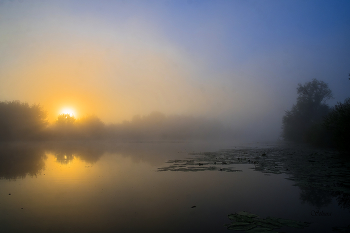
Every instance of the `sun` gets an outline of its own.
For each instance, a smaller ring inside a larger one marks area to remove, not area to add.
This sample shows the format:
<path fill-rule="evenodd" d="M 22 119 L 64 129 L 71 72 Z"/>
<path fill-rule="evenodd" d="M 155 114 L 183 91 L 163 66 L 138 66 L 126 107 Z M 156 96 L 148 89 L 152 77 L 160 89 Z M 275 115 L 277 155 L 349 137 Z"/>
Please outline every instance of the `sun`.
<path fill-rule="evenodd" d="M 71 116 L 75 116 L 76 115 L 75 111 L 71 108 L 63 108 L 62 110 L 61 108 L 60 114 L 69 114 Z"/>

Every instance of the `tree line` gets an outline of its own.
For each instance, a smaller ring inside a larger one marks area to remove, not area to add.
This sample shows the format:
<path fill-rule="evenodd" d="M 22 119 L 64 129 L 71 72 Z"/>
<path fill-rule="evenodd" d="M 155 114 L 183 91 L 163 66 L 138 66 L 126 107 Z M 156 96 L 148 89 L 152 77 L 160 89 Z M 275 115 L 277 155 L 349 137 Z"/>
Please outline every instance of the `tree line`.
<path fill-rule="evenodd" d="M 106 124 L 95 116 L 88 116 L 77 119 L 69 114 L 60 114 L 54 123 L 49 124 L 46 113 L 40 105 L 31 105 L 17 101 L 11 101 L 7 102 L 0 102 L 0 141 L 8 141 L 73 140 L 104 140 L 108 139 L 129 140 L 177 140 L 200 139 L 231 137 L 234 136 L 231 130 L 224 128 L 219 121 L 204 118 L 185 116 L 167 116 L 158 112 L 154 112 L 146 116 L 136 116 L 130 121 L 126 121 L 119 124 Z"/>
<path fill-rule="evenodd" d="M 325 82 L 314 79 L 313 80 L 304 84 L 298 84 L 297 91 L 298 95 L 296 103 L 292 106 L 291 110 L 285 112 L 282 122 L 282 136 L 284 140 L 311 144 L 317 146 L 323 146 L 334 147 L 343 151 L 350 151 L 350 98 L 348 98 L 343 102 L 338 102 L 334 107 L 330 107 L 326 102 L 333 98 L 332 92 Z"/>
<path fill-rule="evenodd" d="M 0 102 L 0 141 L 24 141 L 47 140 L 103 140 L 107 139 L 134 140 L 177 140 L 200 139 L 224 139 L 237 137 L 233 131 L 224 127 L 220 122 L 204 118 L 180 116 L 166 116 L 158 111 L 146 116 L 135 116 L 132 120 L 117 124 L 106 124 L 95 116 L 88 116 L 78 119 L 68 114 L 60 114 L 54 123 L 50 124 L 47 120 L 47 113 L 37 104 L 31 105 L 17 101 Z M 297 90 L 298 96 L 296 102 L 291 109 L 285 112 L 282 121 L 282 136 L 284 140 L 311 144 L 318 146 L 328 146 L 337 148 L 341 150 L 349 151 L 350 147 L 350 97 L 342 103 L 338 102 L 334 107 L 330 107 L 326 102 L 333 98 L 332 92 L 325 82 L 315 79 L 304 84 L 298 84 Z"/>
<path fill-rule="evenodd" d="M 47 115 L 45 111 L 43 111 L 40 105 L 33 105 L 31 106 L 27 103 L 22 103 L 18 101 L 12 101 L 10 102 L 0 102 L 0 140 L 3 141 L 28 140 L 35 140 L 40 139 L 44 137 L 44 131 L 46 130 L 48 123 L 46 119 Z"/>

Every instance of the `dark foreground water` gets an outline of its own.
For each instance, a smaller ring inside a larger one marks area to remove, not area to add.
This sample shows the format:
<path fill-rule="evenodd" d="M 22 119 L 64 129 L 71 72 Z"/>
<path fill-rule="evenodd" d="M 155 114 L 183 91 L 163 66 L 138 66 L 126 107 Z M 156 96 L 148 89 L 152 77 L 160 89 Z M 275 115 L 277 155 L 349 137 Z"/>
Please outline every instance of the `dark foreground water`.
<path fill-rule="evenodd" d="M 227 228 L 237 223 L 231 214 L 248 212 L 256 215 L 249 223 L 242 221 L 237 224 L 251 228 L 246 232 L 328 232 L 345 230 L 350 218 L 349 166 L 338 158 L 335 152 L 313 150 L 272 144 L 198 143 L 103 143 L 80 142 L 75 143 L 19 144 L 0 144 L 0 232 L 236 232 Z M 300 223 L 307 222 L 304 228 L 298 228 L 292 224 L 276 226 L 273 231 L 267 226 L 254 227 L 257 222 L 266 222 L 267 217 L 287 219 Z"/>

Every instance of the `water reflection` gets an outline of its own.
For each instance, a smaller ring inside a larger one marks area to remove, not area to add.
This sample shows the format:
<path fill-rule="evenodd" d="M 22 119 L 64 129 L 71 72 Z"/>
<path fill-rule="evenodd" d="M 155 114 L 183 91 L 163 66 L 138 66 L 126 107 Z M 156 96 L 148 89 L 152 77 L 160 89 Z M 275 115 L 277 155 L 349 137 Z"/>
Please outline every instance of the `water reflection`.
<path fill-rule="evenodd" d="M 89 164 L 95 163 L 102 157 L 106 150 L 105 148 L 99 145 L 99 146 L 93 143 L 89 145 L 85 143 L 53 143 L 49 144 L 27 143 L 8 143 L 0 145 L 0 179 L 23 179 L 27 176 L 36 176 L 45 170 L 45 162 L 49 154 L 56 156 L 56 162 L 67 165 L 74 161 L 74 159 L 78 158 Z"/>
<path fill-rule="evenodd" d="M 26 154 L 26 159 L 33 158 L 34 163 L 45 163 L 34 179 L 28 178 L 14 182 L 1 181 L 0 225 L 3 232 L 158 232 L 226 232 L 227 214 L 245 210 L 258 215 L 263 219 L 269 216 L 298 221 L 322 221 L 311 216 L 308 205 L 300 205 L 299 189 L 286 180 L 284 175 L 276 175 L 266 176 L 262 174 L 288 173 L 298 186 L 302 188 L 303 172 L 297 168 L 295 161 L 288 162 L 278 155 L 294 152 L 281 149 L 265 148 L 261 149 L 237 148 L 233 150 L 234 146 L 187 143 L 156 143 L 64 142 L 23 146 L 15 145 L 8 149 L 7 157 L 23 150 L 41 152 L 34 155 Z M 164 166 L 164 162 L 173 159 L 171 163 L 165 164 L 183 169 L 193 167 L 205 170 L 197 172 L 157 172 L 157 168 Z M 327 226 L 342 226 L 344 219 L 333 218 Z M 322 196 L 321 200 L 326 200 L 323 192 L 310 194 L 306 191 L 305 200 L 314 199 L 316 194 Z M 314 223 L 309 227 L 315 232 L 325 232 L 323 224 L 320 231 Z M 194 153 L 198 151 L 217 151 L 221 148 L 233 148 L 213 153 Z M 349 203 L 343 193 L 336 196 L 342 199 L 343 203 Z M 240 172 L 229 173 L 229 167 Z M 213 171 L 204 169 L 208 166 L 214 167 Z M 332 210 L 324 209 L 322 211 L 336 213 Z M 187 162 L 192 163 L 187 166 L 180 167 Z M 316 178 L 310 173 L 314 184 Z M 22 172 L 29 174 L 28 168 Z M 328 201 L 320 201 L 325 205 Z M 40 160 L 37 155 L 43 155 Z"/>
<path fill-rule="evenodd" d="M 336 194 L 336 199 L 338 203 L 338 205 L 342 207 L 342 208 L 349 209 L 350 209 L 350 194 L 342 193 L 341 194 L 340 192 Z"/>
<path fill-rule="evenodd" d="M 106 147 L 94 142 L 60 142 L 62 143 L 57 143 L 45 144 L 46 152 L 55 155 L 58 163 L 64 164 L 68 164 L 74 160 L 74 158 L 78 158 L 86 162 L 91 164 L 95 163 L 102 157 L 106 150 Z"/>
<path fill-rule="evenodd" d="M 37 176 L 45 167 L 45 163 L 44 161 L 46 157 L 44 149 L 42 147 L 30 144 L 25 144 L 16 143 L 12 144 L 0 144 L 0 179 L 15 179 L 24 178 L 28 175 L 31 176 Z"/>
<path fill-rule="evenodd" d="M 100 142 L 67 142 L 63 143 L 29 144 L 24 143 L 0 144 L 0 179 L 19 179 L 28 176 L 36 176 L 45 170 L 45 162 L 48 154 L 54 155 L 58 164 L 70 165 L 75 159 L 79 159 L 90 165 L 97 163 L 105 154 L 118 154 L 123 157 L 129 158 L 135 163 L 145 162 L 158 167 L 168 158 L 178 158 L 168 161 L 169 166 L 158 168 L 158 171 L 207 171 L 230 172 L 240 172 L 241 170 L 234 167 L 238 164 L 251 164 L 251 168 L 265 174 L 288 174 L 288 179 L 293 180 L 300 189 L 300 199 L 302 203 L 308 203 L 318 208 L 329 206 L 334 197 L 342 208 L 350 209 L 350 187 L 347 178 L 350 174 L 350 163 L 339 158 L 335 152 L 329 151 L 318 151 L 309 148 L 287 147 L 243 148 L 196 153 L 194 148 L 198 148 L 198 144 L 183 144 L 180 151 L 178 143 L 125 143 L 121 144 Z M 202 150 L 215 148 L 201 146 Z"/>
<path fill-rule="evenodd" d="M 63 165 L 69 165 L 77 158 L 91 165 L 96 163 L 106 154 L 119 154 L 120 156 L 129 158 L 136 163 L 145 162 L 155 166 L 160 166 L 166 158 L 170 158 L 174 156 L 186 156 L 191 152 L 196 151 L 199 147 L 205 149 L 220 149 L 222 144 L 209 144 L 200 142 L 196 143 L 184 143 L 180 142 L 176 143 L 160 143 L 156 142 L 146 143 L 122 143 L 98 141 L 68 141 L 66 142 L 36 143 L 4 143 L 0 144 L 0 179 L 13 179 L 24 178 L 28 175 L 33 176 L 40 174 L 45 168 L 45 162 L 48 154 L 55 156 L 57 162 Z"/>
<path fill-rule="evenodd" d="M 313 187 L 309 187 L 299 186 L 299 187 L 301 191 L 300 195 L 300 199 L 303 204 L 307 202 L 316 207 L 319 209 L 327 206 L 331 203 L 334 195 L 333 194 L 331 191 L 321 189 Z"/>
<path fill-rule="evenodd" d="M 348 179 L 350 175 L 350 164 L 348 160 L 344 160 L 337 152 L 303 147 L 294 145 L 293 147 L 284 146 L 265 148 L 251 148 L 228 150 L 222 150 L 215 152 L 192 153 L 192 157 L 187 159 L 179 160 L 168 160 L 169 166 L 158 168 L 158 171 L 216 171 L 225 172 L 240 171 L 234 169 L 234 165 L 241 164 L 251 164 L 253 170 L 261 172 L 267 175 L 272 174 L 288 174 L 288 179 L 293 180 L 300 189 L 300 200 L 304 203 L 306 202 L 318 208 L 325 207 L 331 203 L 334 197 L 338 202 L 338 205 L 344 208 L 349 208 L 350 204 L 350 187 Z"/>
<path fill-rule="evenodd" d="M 57 153 L 55 155 L 56 157 L 56 161 L 62 164 L 68 164 L 74 159 L 74 155 L 73 154 L 61 153 Z"/>

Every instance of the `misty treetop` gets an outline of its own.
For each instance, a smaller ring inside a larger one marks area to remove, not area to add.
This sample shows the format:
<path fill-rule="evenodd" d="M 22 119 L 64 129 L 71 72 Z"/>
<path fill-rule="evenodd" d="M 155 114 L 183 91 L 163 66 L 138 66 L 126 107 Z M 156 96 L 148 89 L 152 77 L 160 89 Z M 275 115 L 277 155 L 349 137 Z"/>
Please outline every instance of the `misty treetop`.
<path fill-rule="evenodd" d="M 310 82 L 308 82 L 303 85 L 298 83 L 297 94 L 298 92 L 297 102 L 290 111 L 286 111 L 285 115 L 283 116 L 282 127 L 283 130 L 282 135 L 285 140 L 300 142 L 306 142 L 310 134 L 310 130 L 314 127 L 322 122 L 324 117 L 328 114 L 330 109 L 326 102 L 328 100 L 332 98 L 332 92 L 328 86 L 325 82 L 314 79 Z"/>
<path fill-rule="evenodd" d="M 181 116 L 176 115 L 168 116 L 158 112 L 154 112 L 145 116 L 135 116 L 132 120 L 117 124 L 106 124 L 97 117 L 93 115 L 84 117 L 77 119 L 72 115 L 68 114 L 60 114 L 52 124 L 48 124 L 46 112 L 42 110 L 40 105 L 30 105 L 26 103 L 22 103 L 18 101 L 0 102 L 0 141 L 57 140 L 101 140 L 105 139 L 126 140 L 177 140 L 200 139 L 217 139 L 231 137 L 235 136 L 234 132 L 224 127 L 219 121 L 199 117 Z"/>
<path fill-rule="evenodd" d="M 222 125 L 220 121 L 205 118 L 176 115 L 167 116 L 157 111 L 145 116 L 135 116 L 132 120 L 117 124 L 106 124 L 95 116 L 88 116 L 77 119 L 73 115 L 65 114 L 59 115 L 54 123 L 49 124 L 47 120 L 47 114 L 39 104 L 30 105 L 16 101 L 0 102 L 0 141 L 56 140 L 96 140 L 105 139 L 128 140 L 164 140 L 229 139 L 238 137 L 236 132 Z M 310 143 L 316 145 L 323 145 L 334 146 L 343 150 L 349 150 L 350 134 L 350 97 L 343 103 L 339 103 L 332 108 L 327 105 L 326 101 L 332 98 L 332 92 L 325 82 L 314 79 L 303 85 L 299 84 L 297 88 L 298 95 L 296 104 L 292 106 L 291 110 L 285 112 L 282 123 L 282 135 L 285 140 Z"/>
<path fill-rule="evenodd" d="M 11 101 L 9 102 L 0 102 L 0 140 L 3 141 L 24 140 L 28 140 L 39 139 L 43 136 L 43 132 L 48 124 L 47 119 L 47 112 L 43 111 L 40 105 L 33 105 L 31 106 L 27 103 L 22 103 L 18 101 Z"/>
<path fill-rule="evenodd" d="M 49 130 L 51 133 L 51 138 L 60 140 L 63 139 L 101 139 L 105 136 L 106 129 L 106 125 L 97 117 L 93 115 L 84 117 L 77 119 L 69 114 L 60 114 L 57 119 L 55 123 L 51 126 Z"/>
<path fill-rule="evenodd" d="M 69 114 L 60 114 L 57 119 L 56 124 L 61 125 L 68 126 L 66 125 L 74 124 L 75 120 L 76 120 L 74 116 L 72 116 Z"/>
<path fill-rule="evenodd" d="M 291 110 L 285 112 L 282 121 L 282 136 L 285 140 L 297 142 L 304 142 L 314 144 L 312 145 L 332 146 L 342 150 L 350 150 L 350 98 L 346 99 L 344 103 L 339 103 L 332 108 L 325 103 L 333 97 L 332 92 L 325 82 L 314 79 L 313 80 L 304 84 L 298 84 L 297 91 L 298 95 L 296 104 L 293 105 Z"/>
<path fill-rule="evenodd" d="M 297 92 L 299 96 L 298 95 L 297 102 L 300 103 L 307 103 L 312 104 L 319 105 L 326 102 L 328 100 L 333 98 L 333 95 L 327 84 L 325 82 L 317 80 L 318 79 L 313 79 L 312 81 L 308 82 L 303 85 L 299 83 L 298 85 Z"/>

